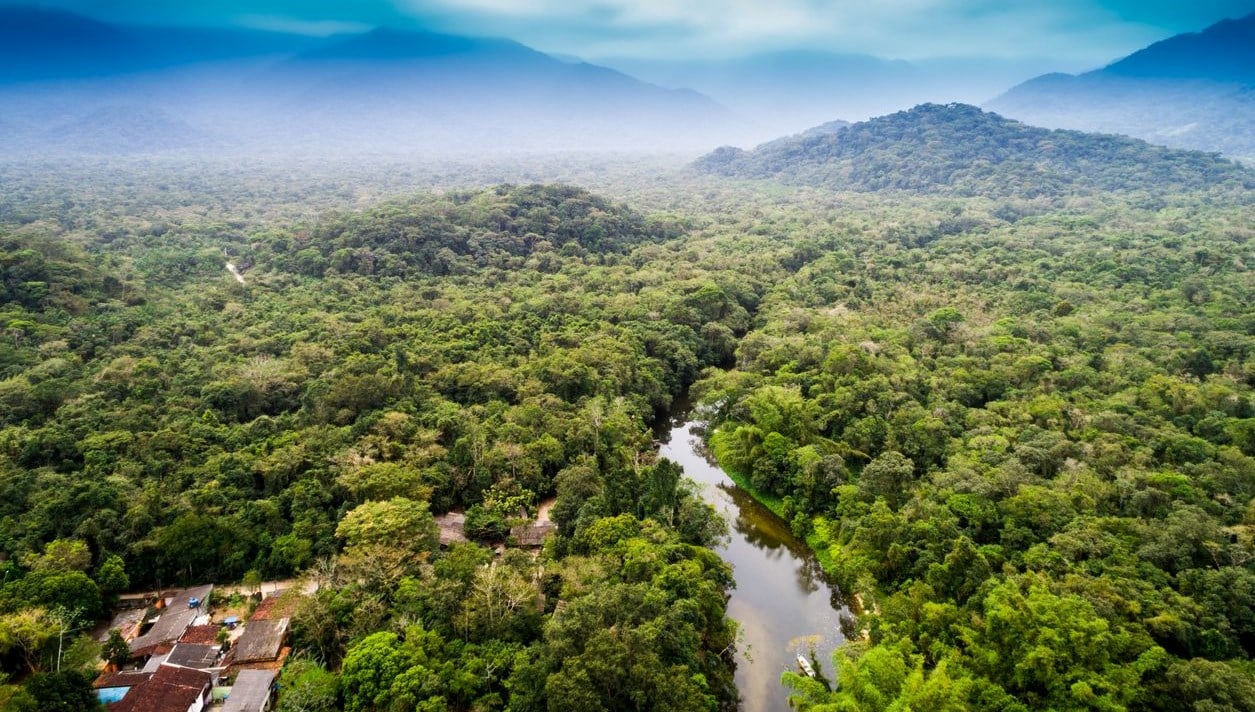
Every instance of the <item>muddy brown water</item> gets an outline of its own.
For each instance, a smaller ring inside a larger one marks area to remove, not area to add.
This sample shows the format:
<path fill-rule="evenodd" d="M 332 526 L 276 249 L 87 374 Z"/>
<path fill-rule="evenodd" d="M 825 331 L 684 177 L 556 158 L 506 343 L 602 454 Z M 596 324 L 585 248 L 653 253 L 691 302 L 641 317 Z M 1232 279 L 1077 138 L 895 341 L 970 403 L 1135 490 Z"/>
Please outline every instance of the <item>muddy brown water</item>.
<path fill-rule="evenodd" d="M 727 614 L 739 624 L 736 682 L 745 712 L 788 710 L 788 690 L 779 681 L 784 670 L 797 671 L 797 653 L 809 656 L 813 647 L 828 679 L 836 678 L 831 665 L 831 654 L 843 640 L 838 617 L 844 609 L 838 591 L 825 577 L 808 544 L 793 535 L 789 525 L 739 487 L 708 457 L 699 434 L 703 425 L 690 411 L 686 403 L 680 402 L 674 411 L 669 428 L 660 432 L 660 454 L 681 465 L 686 475 L 700 484 L 703 496 L 729 523 L 729 540 L 715 550 L 733 566 L 736 587 L 730 592 Z"/>

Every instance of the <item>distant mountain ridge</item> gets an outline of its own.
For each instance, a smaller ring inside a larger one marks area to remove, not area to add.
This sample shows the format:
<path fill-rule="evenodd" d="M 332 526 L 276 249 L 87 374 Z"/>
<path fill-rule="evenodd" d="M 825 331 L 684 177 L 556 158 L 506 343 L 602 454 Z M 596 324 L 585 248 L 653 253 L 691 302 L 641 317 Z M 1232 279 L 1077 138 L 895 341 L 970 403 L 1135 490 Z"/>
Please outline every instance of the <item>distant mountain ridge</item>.
<path fill-rule="evenodd" d="M 0 107 L 13 131 L 0 139 L 0 152 L 24 154 L 103 152 L 141 153 L 194 152 L 212 145 L 215 152 L 394 153 L 442 153 L 648 149 L 684 150 L 738 137 L 740 121 L 724 107 L 694 91 L 665 89 L 605 67 L 560 60 L 514 41 L 389 28 L 327 38 L 310 38 L 247 30 L 122 27 L 59 11 L 6 7 L 0 9 Z M 137 118 L 131 125 L 119 119 L 128 111 Z"/>
<path fill-rule="evenodd" d="M 723 147 L 693 163 L 698 172 L 747 179 L 774 179 L 782 182 L 864 192 L 895 191 L 930 194 L 1034 197 L 1098 191 L 1181 190 L 1205 188 L 1229 182 L 1248 188 L 1255 187 L 1255 174 L 1232 162 L 1208 154 L 1157 147 L 1131 138 L 1031 127 L 970 105 L 925 105 L 823 133 L 803 134 L 770 142 L 752 151 Z"/>
<path fill-rule="evenodd" d="M 1215 151 L 1247 161 L 1255 160 L 1255 12 L 1242 18 L 1221 21 L 1197 33 L 1182 34 L 1160 41 L 1098 70 L 1080 75 L 1049 74 L 1024 82 L 986 104 L 988 108 L 1019 119 L 1046 126 L 1121 133 L 1175 147 Z"/>
<path fill-rule="evenodd" d="M 609 59 L 604 63 L 661 86 L 695 88 L 750 120 L 761 130 L 753 137 L 758 141 L 796 132 L 836 117 L 852 120 L 882 115 L 926 102 L 981 101 L 1011 85 L 1057 65 L 1038 60 L 990 62 L 959 58 L 911 61 L 842 52 L 834 49 L 766 52 L 725 59 L 673 60 Z"/>
<path fill-rule="evenodd" d="M 1177 35 L 1149 46 L 1111 64 L 1099 71 L 1106 74 L 1135 77 L 1195 79 L 1223 82 L 1236 82 L 1248 84 L 1255 82 L 1255 12 L 1241 18 L 1222 20 L 1200 32 Z"/>
<path fill-rule="evenodd" d="M 58 80 L 109 76 L 123 73 L 149 71 L 190 63 L 291 53 L 313 47 L 326 40 L 295 35 L 240 29 L 208 29 L 177 27 L 129 27 L 110 24 L 70 12 L 30 6 L 0 6 L 0 83 Z"/>

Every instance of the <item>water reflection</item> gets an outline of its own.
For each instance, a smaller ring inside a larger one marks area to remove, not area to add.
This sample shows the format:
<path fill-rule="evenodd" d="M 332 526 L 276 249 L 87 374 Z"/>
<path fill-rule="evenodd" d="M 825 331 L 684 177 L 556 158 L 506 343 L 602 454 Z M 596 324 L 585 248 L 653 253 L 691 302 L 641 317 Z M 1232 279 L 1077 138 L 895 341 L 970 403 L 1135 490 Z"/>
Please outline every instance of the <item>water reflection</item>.
<path fill-rule="evenodd" d="M 796 653 L 805 653 L 812 644 L 827 668 L 833 651 L 842 639 L 839 622 L 840 602 L 838 592 L 827 582 L 817 561 L 804 542 L 793 536 L 788 524 L 750 497 L 705 456 L 699 436 L 701 423 L 685 421 L 686 412 L 681 407 L 668 432 L 661 433 L 660 454 L 682 465 L 687 476 L 701 484 L 703 495 L 730 523 L 730 538 L 718 551 L 733 566 L 736 583 L 729 600 L 728 612 L 741 626 L 736 678 L 745 711 L 787 710 L 787 690 L 778 683 L 781 672 L 796 669 Z"/>

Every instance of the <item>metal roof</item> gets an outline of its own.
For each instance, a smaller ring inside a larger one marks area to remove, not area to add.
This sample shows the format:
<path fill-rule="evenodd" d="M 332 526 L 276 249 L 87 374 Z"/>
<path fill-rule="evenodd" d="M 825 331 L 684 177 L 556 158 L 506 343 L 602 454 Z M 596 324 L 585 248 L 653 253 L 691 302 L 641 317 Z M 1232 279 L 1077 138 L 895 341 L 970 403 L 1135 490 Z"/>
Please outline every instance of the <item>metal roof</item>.
<path fill-rule="evenodd" d="M 163 609 L 159 617 L 154 623 L 149 631 L 130 642 L 130 651 L 135 654 L 165 643 L 172 643 L 178 640 L 183 634 L 204 611 L 198 607 L 189 607 L 189 600 L 196 599 L 202 606 L 213 588 L 212 584 L 188 589 L 174 597 L 170 604 Z"/>
<path fill-rule="evenodd" d="M 207 669 L 215 667 L 222 647 L 215 645 L 184 643 L 178 643 L 171 651 L 165 661 L 166 664 L 197 669 Z"/>
<path fill-rule="evenodd" d="M 278 656 L 285 638 L 289 622 L 288 618 L 249 621 L 244 631 L 233 647 L 235 663 L 258 662 L 275 660 Z"/>
<path fill-rule="evenodd" d="M 274 679 L 276 675 L 275 671 L 269 670 L 263 670 L 246 669 L 240 671 L 227 697 L 221 712 L 260 712 L 269 700 Z"/>

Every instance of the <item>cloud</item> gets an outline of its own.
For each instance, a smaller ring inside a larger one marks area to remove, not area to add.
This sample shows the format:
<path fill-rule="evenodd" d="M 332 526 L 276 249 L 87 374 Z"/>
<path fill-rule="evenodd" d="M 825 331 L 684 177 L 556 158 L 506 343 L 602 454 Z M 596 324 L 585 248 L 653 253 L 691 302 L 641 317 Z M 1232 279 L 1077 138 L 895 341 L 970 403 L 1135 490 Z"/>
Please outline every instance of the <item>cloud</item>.
<path fill-rule="evenodd" d="M 1093 0 L 462 0 L 397 0 L 398 8 L 462 32 L 508 35 L 540 48 L 592 57 L 623 56 L 677 57 L 728 56 L 773 49 L 827 49 L 903 58 L 986 55 L 997 57 L 1054 56 L 1094 62 L 1105 61 L 1172 33 L 1150 21 L 1159 16 L 1128 0 L 1129 8 L 1103 4 Z M 1203 5 L 1235 5 L 1230 0 L 1198 0 Z"/>
<path fill-rule="evenodd" d="M 234 24 L 308 34 L 321 34 L 383 24 L 413 24 L 444 31 L 510 37 L 541 49 L 595 59 L 615 56 L 689 58 L 732 56 L 767 50 L 815 49 L 909 59 L 962 56 L 1066 58 L 1073 63 L 1102 63 L 1177 32 L 1197 30 L 1221 18 L 1243 15 L 1255 8 L 1255 0 L 924 0 L 216 0 L 212 2 L 172 2 L 168 0 L 40 0 L 46 3 L 110 20 L 151 24 Z"/>

